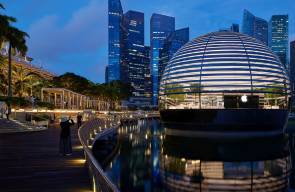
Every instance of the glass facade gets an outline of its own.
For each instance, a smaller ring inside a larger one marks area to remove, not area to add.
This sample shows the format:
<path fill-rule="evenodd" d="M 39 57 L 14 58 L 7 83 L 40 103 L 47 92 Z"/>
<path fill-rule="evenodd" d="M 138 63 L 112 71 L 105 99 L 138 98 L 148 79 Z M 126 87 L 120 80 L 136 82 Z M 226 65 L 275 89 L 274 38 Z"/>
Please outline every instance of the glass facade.
<path fill-rule="evenodd" d="M 160 83 L 159 74 L 159 70 L 160 56 L 160 52 L 163 48 L 164 43 L 167 38 L 171 33 L 175 31 L 175 18 L 163 15 L 157 14 L 153 14 L 150 21 L 150 37 L 151 59 L 151 63 L 150 68 L 151 66 L 152 87 L 152 104 L 154 105 L 158 105 L 158 99 L 159 81 Z"/>
<path fill-rule="evenodd" d="M 133 88 L 132 93 L 133 96 L 140 96 L 140 97 L 144 96 L 144 83 L 145 65 L 144 61 L 145 57 L 144 36 L 144 13 L 139 12 L 135 11 L 129 11 L 124 14 L 123 24 L 125 32 L 123 43 L 124 44 L 123 63 L 126 63 L 127 70 L 121 75 L 123 76 L 127 74 L 127 80 Z"/>
<path fill-rule="evenodd" d="M 144 57 L 144 80 L 145 78 L 144 83 L 145 89 L 144 93 L 145 97 L 150 98 L 151 98 L 152 94 L 152 84 L 151 80 L 150 65 L 150 46 L 145 46 Z"/>
<path fill-rule="evenodd" d="M 175 31 L 167 38 L 160 53 L 159 72 L 159 79 L 161 79 L 163 73 L 165 68 L 169 61 L 173 56 L 183 45 L 189 41 L 189 28 L 184 28 Z"/>
<path fill-rule="evenodd" d="M 247 10 L 244 10 L 243 19 L 242 31 L 243 33 L 255 38 L 259 40 L 266 45 L 268 45 L 268 23 L 266 20 L 259 18 L 255 16 Z"/>
<path fill-rule="evenodd" d="M 108 0 L 108 53 L 108 81 L 106 82 L 110 82 L 114 80 L 120 80 L 121 66 L 121 60 L 122 28 L 122 20 L 123 12 L 120 0 Z"/>
<path fill-rule="evenodd" d="M 239 32 L 239 24 L 232 24 L 231 28 L 229 29 L 233 32 Z"/>
<path fill-rule="evenodd" d="M 284 109 L 289 108 L 290 90 L 290 84 L 287 72 L 275 54 L 265 45 L 256 39 L 243 34 L 230 32 L 215 32 L 200 37 L 193 40 L 188 43 L 179 50 L 170 61 L 165 69 L 161 82 L 160 93 L 160 109 L 215 109 L 238 108 Z"/>
<path fill-rule="evenodd" d="M 272 16 L 269 22 L 269 45 L 274 53 L 278 56 L 284 66 L 288 69 L 289 69 L 288 62 L 288 45 L 289 41 L 288 36 L 288 15 L 276 15 Z"/>
<path fill-rule="evenodd" d="M 108 83 L 108 66 L 106 66 L 105 69 L 105 83 Z"/>

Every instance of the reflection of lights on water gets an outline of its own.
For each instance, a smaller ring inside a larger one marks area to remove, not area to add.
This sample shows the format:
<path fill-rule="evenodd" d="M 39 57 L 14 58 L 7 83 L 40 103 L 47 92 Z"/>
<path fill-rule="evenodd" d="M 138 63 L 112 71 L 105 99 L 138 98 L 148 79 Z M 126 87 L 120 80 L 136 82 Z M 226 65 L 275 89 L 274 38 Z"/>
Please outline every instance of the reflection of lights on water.
<path fill-rule="evenodd" d="M 132 140 L 132 134 L 131 132 L 129 136 L 130 140 Z"/>
<path fill-rule="evenodd" d="M 145 155 L 148 156 L 151 154 L 151 150 L 149 149 L 148 148 L 145 152 Z"/>
<path fill-rule="evenodd" d="M 110 168 L 112 168 L 112 161 L 110 164 Z"/>
<path fill-rule="evenodd" d="M 148 135 L 146 133 L 145 138 L 146 139 L 148 139 Z"/>
<path fill-rule="evenodd" d="M 163 136 L 161 134 L 160 137 L 161 141 L 163 138 Z"/>
<path fill-rule="evenodd" d="M 168 155 L 166 153 L 165 158 L 166 159 L 168 159 Z"/>

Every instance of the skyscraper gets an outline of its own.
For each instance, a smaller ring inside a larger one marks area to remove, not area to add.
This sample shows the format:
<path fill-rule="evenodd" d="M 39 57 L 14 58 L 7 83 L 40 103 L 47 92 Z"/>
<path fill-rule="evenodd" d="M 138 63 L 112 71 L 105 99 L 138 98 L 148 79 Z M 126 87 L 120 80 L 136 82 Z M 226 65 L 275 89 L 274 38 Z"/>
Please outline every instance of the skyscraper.
<path fill-rule="evenodd" d="M 161 79 L 163 73 L 165 68 L 169 61 L 178 50 L 179 49 L 186 43 L 189 41 L 189 28 L 182 28 L 184 29 L 179 29 L 171 33 L 165 41 L 163 48 L 160 53 L 159 73 L 159 78 Z"/>
<path fill-rule="evenodd" d="M 108 77 L 108 64 L 105 68 L 105 83 L 108 83 L 109 78 Z"/>
<path fill-rule="evenodd" d="M 144 88 L 145 86 L 144 94 L 146 98 L 151 98 L 152 94 L 152 84 L 151 80 L 150 63 L 150 46 L 145 46 L 144 59 L 144 80 L 145 78 L 144 83 Z"/>
<path fill-rule="evenodd" d="M 229 29 L 233 32 L 239 32 L 239 24 L 232 24 L 231 28 Z"/>
<path fill-rule="evenodd" d="M 259 40 L 265 44 L 268 45 L 268 22 L 265 20 L 255 16 L 247 10 L 244 10 L 243 17 L 242 32 Z"/>
<path fill-rule="evenodd" d="M 108 0 L 108 53 L 108 82 L 110 82 L 114 80 L 119 80 L 121 79 L 120 75 L 121 71 L 121 56 L 122 34 L 122 22 L 123 12 L 120 0 Z"/>
<path fill-rule="evenodd" d="M 293 91 L 294 94 L 295 88 L 295 40 L 291 42 L 290 45 L 290 75 L 291 87 Z"/>
<path fill-rule="evenodd" d="M 132 96 L 144 96 L 144 76 L 145 72 L 144 70 L 145 66 L 144 59 L 145 50 L 144 43 L 144 13 L 139 12 L 135 11 L 129 11 L 124 14 L 123 24 L 125 32 L 123 43 L 124 45 L 123 62 L 127 64 L 127 73 L 128 81 L 131 85 L 133 87 L 133 91 Z M 122 76 L 126 74 L 125 72 Z"/>
<path fill-rule="evenodd" d="M 273 15 L 270 20 L 269 23 L 269 45 L 273 51 L 280 59 L 287 69 L 289 69 L 288 62 L 288 45 L 289 41 L 288 34 L 288 15 Z"/>
<path fill-rule="evenodd" d="M 158 99 L 159 81 L 160 83 L 159 74 L 159 64 L 161 59 L 160 57 L 160 53 L 163 48 L 164 43 L 167 38 L 175 29 L 175 18 L 173 17 L 157 14 L 153 14 L 150 21 L 150 37 L 151 59 L 151 63 L 150 68 L 151 66 L 152 87 L 152 101 L 153 105 L 157 105 L 158 103 Z"/>

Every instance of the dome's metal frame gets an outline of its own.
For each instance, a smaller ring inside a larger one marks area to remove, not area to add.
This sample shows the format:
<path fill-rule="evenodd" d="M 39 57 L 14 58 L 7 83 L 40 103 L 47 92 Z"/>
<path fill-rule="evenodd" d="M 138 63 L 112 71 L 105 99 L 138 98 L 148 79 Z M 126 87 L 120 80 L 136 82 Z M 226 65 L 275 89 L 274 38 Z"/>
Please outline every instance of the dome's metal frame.
<path fill-rule="evenodd" d="M 160 87 L 160 109 L 186 109 L 193 108 L 197 109 L 216 108 L 227 108 L 224 100 L 235 96 L 239 97 L 246 95 L 252 100 L 256 100 L 257 106 L 247 105 L 239 106 L 243 108 L 280 109 L 288 109 L 291 97 L 290 84 L 287 69 L 282 64 L 279 59 L 268 47 L 257 40 L 244 34 L 232 32 L 213 32 L 190 41 L 181 48 L 177 52 L 167 65 L 163 74 Z M 210 97 L 215 104 L 204 104 L 210 102 Z M 220 105 L 214 105 L 219 101 Z"/>

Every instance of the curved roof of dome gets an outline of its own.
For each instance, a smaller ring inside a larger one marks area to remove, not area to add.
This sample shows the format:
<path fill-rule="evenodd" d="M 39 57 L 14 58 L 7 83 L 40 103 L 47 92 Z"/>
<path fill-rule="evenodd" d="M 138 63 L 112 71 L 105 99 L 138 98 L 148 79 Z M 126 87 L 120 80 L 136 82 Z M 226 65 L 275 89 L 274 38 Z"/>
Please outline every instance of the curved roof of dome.
<path fill-rule="evenodd" d="M 231 92 L 251 93 L 255 92 L 262 93 L 269 93 L 290 94 L 290 89 L 288 76 L 285 68 L 281 63 L 278 58 L 268 47 L 257 40 L 244 34 L 232 32 L 213 32 L 190 41 L 177 51 L 166 67 L 161 80 L 160 95 L 165 95 L 182 93 Z"/>

